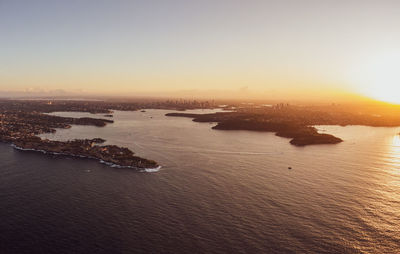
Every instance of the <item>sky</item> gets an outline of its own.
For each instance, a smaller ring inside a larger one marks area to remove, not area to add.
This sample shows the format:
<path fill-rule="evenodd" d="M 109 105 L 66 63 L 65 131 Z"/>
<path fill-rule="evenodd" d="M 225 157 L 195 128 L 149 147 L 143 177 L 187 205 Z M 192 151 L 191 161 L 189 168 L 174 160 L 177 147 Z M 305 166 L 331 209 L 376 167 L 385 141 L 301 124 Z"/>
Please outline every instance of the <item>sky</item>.
<path fill-rule="evenodd" d="M 86 94 L 132 96 L 141 95 L 189 96 L 273 98 L 336 98 L 354 93 L 392 102 L 396 99 L 393 95 L 400 86 L 400 0 L 278 0 L 274 1 L 238 0 L 204 0 L 200 1 L 174 0 L 113 1 L 96 0 L 42 1 L 0 0 L 0 94 Z"/>

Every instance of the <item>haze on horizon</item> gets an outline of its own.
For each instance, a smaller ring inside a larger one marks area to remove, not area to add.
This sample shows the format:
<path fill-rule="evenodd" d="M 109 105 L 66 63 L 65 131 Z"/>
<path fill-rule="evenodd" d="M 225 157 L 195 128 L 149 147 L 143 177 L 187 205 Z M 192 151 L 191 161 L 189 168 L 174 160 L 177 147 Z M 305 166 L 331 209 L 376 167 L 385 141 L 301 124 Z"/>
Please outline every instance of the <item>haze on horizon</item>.
<path fill-rule="evenodd" d="M 265 1 L 212 0 L 200 1 L 96 1 L 24 1 L 0 0 L 0 94 L 14 96 L 20 95 L 51 94 L 134 96 L 190 96 L 271 99 L 283 98 L 322 99 L 326 98 L 338 100 L 365 96 L 388 102 L 400 103 L 399 95 L 400 37 L 400 1 L 390 0 L 382 1 L 360 0 L 338 1 L 299 0 Z"/>

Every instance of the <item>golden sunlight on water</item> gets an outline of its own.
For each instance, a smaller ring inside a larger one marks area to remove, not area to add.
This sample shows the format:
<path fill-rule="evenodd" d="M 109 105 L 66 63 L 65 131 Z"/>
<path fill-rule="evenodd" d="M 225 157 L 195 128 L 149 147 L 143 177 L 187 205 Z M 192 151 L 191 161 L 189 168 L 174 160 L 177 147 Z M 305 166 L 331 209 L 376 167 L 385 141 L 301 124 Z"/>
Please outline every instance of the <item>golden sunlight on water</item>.
<path fill-rule="evenodd" d="M 193 229 L 196 235 L 211 234 L 220 230 L 218 222 L 228 228 L 221 237 L 225 242 L 230 236 L 233 244 L 260 246 L 251 253 L 261 253 L 271 246 L 285 246 L 287 251 L 273 250 L 268 253 L 398 253 L 400 238 L 400 138 L 400 128 L 357 126 L 316 126 L 321 133 L 329 133 L 343 139 L 341 144 L 303 147 L 293 147 L 288 141 L 273 134 L 245 131 L 218 131 L 210 129 L 212 125 L 194 122 L 189 119 L 165 117 L 169 110 L 147 110 L 133 112 L 115 111 L 113 118 L 115 122 L 103 128 L 88 126 L 77 126 L 41 136 L 52 139 L 61 140 L 102 137 L 110 143 L 130 148 L 140 156 L 153 159 L 164 165 L 161 170 L 145 179 L 156 182 L 144 182 L 142 175 L 132 174 L 128 170 L 121 178 L 122 171 L 115 171 L 116 179 L 126 178 L 129 191 L 123 190 L 123 197 L 133 194 L 131 203 L 145 208 L 143 213 L 139 214 L 140 209 L 133 207 L 132 213 L 139 216 L 137 220 L 146 220 L 141 225 L 160 225 L 158 236 L 164 234 L 169 237 L 169 230 L 177 228 L 175 221 L 181 221 L 183 217 L 197 219 Z M 101 185 L 99 194 L 103 196 L 105 186 L 120 186 L 114 182 L 103 183 L 110 180 L 110 169 L 104 169 L 104 175 L 100 174 L 102 166 L 90 161 L 92 169 L 91 177 L 98 177 Z M 149 211 L 161 212 L 167 216 L 161 220 L 153 215 L 147 221 Z M 58 113 L 52 114 L 64 116 L 85 117 L 85 113 Z M 143 194 L 142 201 L 137 198 L 138 192 Z M 68 166 L 72 161 L 59 160 Z M 207 113 L 207 111 L 189 111 L 195 113 Z M 284 234 L 276 234 L 277 230 L 284 230 Z M 136 181 L 128 177 L 141 177 Z M 112 199 L 109 203 L 122 201 Z M 126 220 L 131 221 L 131 212 Z M 66 175 L 72 174 L 68 168 Z M 85 162 L 78 160 L 78 165 Z M 178 237 L 180 242 L 185 237 Z"/>
<path fill-rule="evenodd" d="M 390 147 L 390 151 L 388 151 L 388 153 L 390 156 L 390 163 L 393 169 L 393 174 L 400 175 L 400 134 L 398 134 L 394 136 L 392 140 L 392 144 L 388 147 Z M 399 183 L 399 187 L 400 185 L 400 181 Z"/>

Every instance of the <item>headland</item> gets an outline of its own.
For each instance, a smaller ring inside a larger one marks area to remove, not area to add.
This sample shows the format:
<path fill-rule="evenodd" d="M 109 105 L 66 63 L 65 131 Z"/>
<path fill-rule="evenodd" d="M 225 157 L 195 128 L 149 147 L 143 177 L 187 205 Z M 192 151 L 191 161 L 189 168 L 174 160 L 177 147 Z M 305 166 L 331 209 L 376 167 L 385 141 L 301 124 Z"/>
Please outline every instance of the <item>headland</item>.
<path fill-rule="evenodd" d="M 214 122 L 217 124 L 211 128 L 218 130 L 242 130 L 272 132 L 281 137 L 290 138 L 290 144 L 297 146 L 301 146 L 321 144 L 336 144 L 344 141 L 343 140 L 330 134 L 321 133 L 313 126 L 322 125 L 338 125 L 342 126 L 351 125 L 361 125 L 379 127 L 389 127 L 400 126 L 400 118 L 395 116 L 385 116 L 373 114 L 365 114 L 357 112 L 351 112 L 333 106 L 328 108 L 320 107 L 312 107 L 296 106 L 285 104 L 278 104 L 265 107 L 258 105 L 236 107 L 238 105 L 233 105 L 225 108 L 232 110 L 231 112 L 220 112 L 208 114 L 174 113 L 169 113 L 165 116 L 176 117 L 186 117 L 191 118 L 196 122 Z"/>

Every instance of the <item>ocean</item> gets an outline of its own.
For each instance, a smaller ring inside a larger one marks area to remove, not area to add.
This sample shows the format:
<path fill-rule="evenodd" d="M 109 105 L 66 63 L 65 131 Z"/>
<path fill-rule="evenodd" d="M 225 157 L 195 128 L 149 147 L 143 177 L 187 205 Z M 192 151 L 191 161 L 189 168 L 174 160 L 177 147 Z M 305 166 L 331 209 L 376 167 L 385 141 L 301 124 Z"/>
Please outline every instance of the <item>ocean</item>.
<path fill-rule="evenodd" d="M 100 137 L 106 139 L 107 143 L 128 147 L 139 156 L 157 161 L 163 168 L 154 172 L 141 172 L 131 169 L 112 168 L 91 159 L 71 158 L 13 149 L 9 144 L 0 144 L 0 253 L 272 253 L 397 253 L 400 249 L 400 143 L 399 128 L 382 128 L 359 126 L 318 126 L 319 130 L 342 138 L 345 142 L 335 145 L 321 145 L 296 147 L 289 144 L 289 140 L 264 132 L 211 130 L 213 124 L 192 122 L 189 118 L 165 117 L 166 110 L 148 110 L 132 112 L 115 111 L 114 116 L 115 123 L 103 127 L 77 126 L 41 136 L 59 140 Z M 56 115 L 102 117 L 86 113 L 57 112 Z M 210 110 L 196 110 L 187 112 L 206 113 Z"/>

